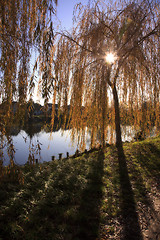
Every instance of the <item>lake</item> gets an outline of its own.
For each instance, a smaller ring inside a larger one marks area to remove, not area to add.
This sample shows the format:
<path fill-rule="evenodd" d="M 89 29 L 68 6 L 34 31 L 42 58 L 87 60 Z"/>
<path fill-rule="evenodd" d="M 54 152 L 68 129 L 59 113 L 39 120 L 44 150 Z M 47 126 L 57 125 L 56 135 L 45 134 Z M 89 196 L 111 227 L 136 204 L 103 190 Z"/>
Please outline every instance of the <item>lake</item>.
<path fill-rule="evenodd" d="M 50 161 L 51 161 L 53 155 L 57 160 L 59 157 L 59 153 L 63 153 L 62 158 L 66 157 L 66 153 L 69 152 L 69 155 L 73 155 L 78 148 L 78 138 L 75 138 L 73 142 L 71 139 L 71 130 L 66 130 L 62 131 L 60 128 L 59 130 L 51 133 L 44 130 L 39 130 L 41 131 L 31 134 L 31 135 L 27 133 L 23 130 L 20 130 L 17 135 L 12 136 L 13 142 L 14 148 L 15 146 L 15 151 L 14 160 L 16 164 L 21 165 L 25 164 L 27 162 L 29 154 L 34 154 L 35 158 L 37 158 L 39 162 Z M 129 141 L 133 140 L 135 133 L 134 127 L 128 126 L 122 126 L 122 141 Z M 111 129 L 112 128 L 108 127 L 107 132 L 107 142 L 114 142 L 115 136 L 111 139 Z M 7 155 L 7 149 L 5 149 L 4 154 L 4 159 L 5 157 L 3 164 L 8 166 L 9 162 L 9 158 Z M 90 149 L 90 135 L 89 132 L 86 136 L 86 149 Z M 38 145 L 41 149 L 39 152 L 38 149 Z M 150 134 L 153 135 L 154 133 Z"/>

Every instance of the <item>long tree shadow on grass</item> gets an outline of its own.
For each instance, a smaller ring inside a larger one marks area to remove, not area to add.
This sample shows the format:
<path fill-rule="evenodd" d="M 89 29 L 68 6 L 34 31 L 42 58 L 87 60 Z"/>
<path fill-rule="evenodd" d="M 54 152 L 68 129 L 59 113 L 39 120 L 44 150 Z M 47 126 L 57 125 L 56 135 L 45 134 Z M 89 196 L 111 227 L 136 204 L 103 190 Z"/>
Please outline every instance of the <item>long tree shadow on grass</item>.
<path fill-rule="evenodd" d="M 134 151 L 133 155 L 137 158 L 139 163 L 144 170 L 146 177 L 152 177 L 157 184 L 157 187 L 160 191 L 160 183 L 159 185 L 160 179 L 160 150 L 152 143 L 147 143 L 140 146 L 140 147 L 136 145 L 133 149 Z M 135 150 L 136 147 L 136 152 Z"/>
<path fill-rule="evenodd" d="M 102 150 L 98 152 L 97 159 L 93 161 L 91 159 L 91 167 L 87 177 L 88 181 L 87 185 L 83 192 L 81 196 L 81 203 L 79 207 L 77 220 L 78 220 L 76 224 L 78 229 L 77 233 L 74 239 L 79 240 L 92 240 L 97 239 L 99 230 L 100 216 L 100 209 L 102 198 L 102 181 L 103 173 L 104 159 L 104 155 L 103 150 Z"/>
<path fill-rule="evenodd" d="M 100 206 L 102 195 L 102 186 L 103 164 L 104 157 L 103 152 L 98 152 L 98 151 L 91 154 L 84 154 L 83 158 L 68 159 L 60 161 L 55 161 L 45 166 L 45 164 L 41 170 L 41 166 L 38 166 L 31 171 L 27 171 L 24 181 L 24 186 L 20 187 L 19 191 L 12 193 L 12 186 L 10 189 L 11 194 L 8 196 L 8 200 L 2 199 L 2 208 L 0 205 L 0 239 L 16 239 L 14 240 L 29 239 L 35 240 L 39 239 L 44 240 L 93 240 L 97 238 L 98 234 L 100 218 Z M 5 187 L 2 192 L 5 193 Z"/>
<path fill-rule="evenodd" d="M 63 170 L 59 172 L 57 178 L 54 182 L 50 184 L 50 189 L 46 195 L 45 201 L 40 204 L 37 216 L 43 216 L 43 223 L 47 218 L 48 224 L 43 231 L 46 235 L 45 239 L 53 239 L 76 240 L 93 240 L 97 238 L 99 229 L 100 217 L 100 207 L 102 196 L 102 187 L 103 167 L 104 155 L 102 151 L 98 152 L 98 151 L 93 153 L 93 159 L 92 155 L 88 155 L 84 156 L 83 160 L 73 159 L 73 165 L 71 166 L 69 162 L 64 163 L 64 167 L 62 167 Z M 62 196 L 61 197 L 59 193 L 53 194 L 54 189 L 58 189 Z M 38 222 L 34 217 L 34 223 Z M 31 223 L 33 226 L 33 221 Z M 87 169 L 85 172 L 85 168 Z"/>
<path fill-rule="evenodd" d="M 155 145 L 149 144 L 144 144 L 146 145 L 142 147 L 142 145 L 139 150 L 137 144 L 136 147 L 136 152 L 134 147 L 133 147 L 131 155 L 135 157 L 129 163 L 129 168 L 132 174 L 131 175 L 132 180 L 134 185 L 134 190 L 136 195 L 136 199 L 140 204 L 140 211 L 142 228 L 145 235 L 148 235 L 149 239 L 157 239 L 160 227 L 160 217 L 159 217 L 157 209 L 155 207 L 153 195 L 148 194 L 148 188 L 149 188 L 156 185 L 156 194 L 154 194 L 154 196 L 157 194 L 159 186 L 159 170 L 160 170 L 159 166 L 160 154 L 159 149 L 157 149 Z M 151 182 L 152 183 L 148 184 L 150 180 Z"/>
<path fill-rule="evenodd" d="M 134 194 L 132 188 L 129 176 L 128 171 L 126 160 L 123 150 L 119 151 L 118 151 L 119 171 L 120 177 L 121 197 L 121 207 L 122 220 L 123 228 L 123 240 L 143 240 L 139 222 L 138 215 L 136 209 L 136 203 L 134 198 Z"/>

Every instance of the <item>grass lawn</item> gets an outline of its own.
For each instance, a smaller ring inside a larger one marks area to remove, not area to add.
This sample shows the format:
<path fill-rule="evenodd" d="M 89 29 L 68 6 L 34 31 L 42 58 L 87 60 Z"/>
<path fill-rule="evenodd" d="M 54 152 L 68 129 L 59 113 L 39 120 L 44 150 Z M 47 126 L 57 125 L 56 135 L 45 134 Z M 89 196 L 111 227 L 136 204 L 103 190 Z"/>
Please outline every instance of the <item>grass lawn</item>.
<path fill-rule="evenodd" d="M 121 167 L 118 158 L 115 146 L 106 147 L 105 151 L 97 150 L 89 153 L 85 153 L 80 157 L 52 161 L 48 163 L 38 164 L 34 167 L 28 166 L 21 167 L 17 177 L 14 177 L 12 171 L 10 177 L 2 176 L 0 184 L 0 240 L 9 240 L 13 239 L 24 240 L 103 240 L 112 239 L 117 240 L 160 239 L 160 198 L 160 137 L 156 137 L 139 142 L 124 144 L 125 159 L 126 165 Z M 139 229 L 138 235 L 136 235 L 137 229 Z"/>

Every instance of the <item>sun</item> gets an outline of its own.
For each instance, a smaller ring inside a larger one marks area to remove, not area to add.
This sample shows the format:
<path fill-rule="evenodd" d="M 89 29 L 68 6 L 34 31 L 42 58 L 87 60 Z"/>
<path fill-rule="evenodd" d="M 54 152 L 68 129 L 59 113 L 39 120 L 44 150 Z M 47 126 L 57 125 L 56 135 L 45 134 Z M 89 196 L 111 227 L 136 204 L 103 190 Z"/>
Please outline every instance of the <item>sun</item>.
<path fill-rule="evenodd" d="M 116 59 L 116 58 L 115 54 L 111 53 L 107 53 L 105 57 L 106 62 L 110 64 L 114 63 Z"/>

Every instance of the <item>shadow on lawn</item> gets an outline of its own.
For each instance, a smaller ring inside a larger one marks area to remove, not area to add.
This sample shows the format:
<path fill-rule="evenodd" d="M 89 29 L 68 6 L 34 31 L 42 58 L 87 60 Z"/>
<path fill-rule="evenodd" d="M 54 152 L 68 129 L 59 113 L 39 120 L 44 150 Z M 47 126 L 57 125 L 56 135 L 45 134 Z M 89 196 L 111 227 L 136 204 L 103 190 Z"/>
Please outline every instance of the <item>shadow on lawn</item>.
<path fill-rule="evenodd" d="M 159 189 L 160 171 L 160 166 L 159 162 L 160 158 L 160 152 L 158 148 L 157 149 L 155 145 L 149 144 L 145 144 L 145 146 L 143 146 L 139 150 L 137 146 L 135 152 L 131 154 L 134 155 L 134 160 L 129 163 L 130 168 L 129 166 L 131 173 L 132 171 L 132 180 L 134 183 L 134 189 L 136 196 L 137 201 L 140 203 L 141 218 L 143 219 L 143 226 L 145 226 L 144 231 L 147 230 L 147 234 L 149 239 L 158 239 L 158 233 L 160 233 L 160 218 L 154 203 L 154 198 L 157 194 L 160 191 L 156 191 Z M 150 188 L 154 187 L 156 192 L 153 198 L 153 195 L 148 194 L 148 187 Z M 148 183 L 147 187 L 147 182 L 150 182 L 152 183 Z"/>
<path fill-rule="evenodd" d="M 16 195 L 13 191 L 13 196 L 4 205 L 2 209 L 0 207 L 0 239 L 8 239 L 29 240 L 27 239 L 36 240 L 40 239 L 43 240 L 92 240 L 97 238 L 98 234 L 100 219 L 100 207 L 102 196 L 102 186 L 103 166 L 104 156 L 103 152 L 96 152 L 91 155 L 85 154 L 83 159 L 67 159 L 60 162 L 54 162 L 42 170 L 41 173 L 39 169 L 35 170 L 26 177 L 24 189 L 22 188 Z"/>
<path fill-rule="evenodd" d="M 136 144 L 132 146 L 132 153 L 131 151 L 132 160 L 129 164 L 129 167 L 132 174 L 132 180 L 134 183 L 134 189 L 136 196 L 137 201 L 141 202 L 141 219 L 142 217 L 144 222 L 143 227 L 145 224 L 145 229 L 148 229 L 149 239 L 158 239 L 158 235 L 160 227 L 160 217 L 155 206 L 155 201 L 156 197 L 158 199 L 160 187 L 160 151 L 157 147 L 155 143 L 151 143 L 144 142 L 146 143 L 142 143 Z M 148 194 L 148 190 L 150 193 L 150 187 L 152 194 Z"/>
<path fill-rule="evenodd" d="M 143 145 L 143 147 L 137 148 L 137 151 L 134 151 L 137 153 L 134 153 L 135 156 L 142 168 L 144 169 L 146 176 L 151 177 L 157 182 L 157 187 L 160 191 L 160 183 L 159 185 L 160 177 L 160 151 L 155 145 L 151 143 L 146 143 L 148 144 Z"/>
<path fill-rule="evenodd" d="M 99 229 L 100 217 L 100 207 L 102 196 L 102 186 L 103 166 L 104 156 L 103 152 L 96 152 L 93 158 L 87 159 L 87 153 L 86 156 L 86 167 L 84 162 L 77 159 L 73 159 L 73 163 L 75 166 L 70 166 L 64 163 L 64 168 L 62 165 L 62 171 L 59 172 L 56 181 L 54 178 L 53 185 L 48 188 L 50 189 L 46 195 L 44 202 L 40 203 L 38 212 L 37 217 L 42 216 L 43 218 L 41 222 L 42 226 L 39 224 L 38 228 L 39 236 L 41 231 L 40 228 L 42 228 L 42 235 L 47 234 L 42 239 L 79 240 L 92 240 L 97 238 Z M 31 225 L 38 222 L 35 218 L 30 223 Z M 84 169 L 87 167 L 87 175 Z M 55 189 L 57 189 L 55 193 Z"/>
<path fill-rule="evenodd" d="M 125 157 L 124 152 L 118 152 L 119 170 L 120 177 L 121 197 L 121 209 L 122 219 L 123 231 L 123 235 L 122 239 L 125 240 L 143 240 L 139 222 L 138 215 L 136 209 L 136 203 L 134 198 L 134 194 L 132 188 L 128 172 L 128 170 Z"/>
<path fill-rule="evenodd" d="M 121 240 L 141 240 L 142 236 L 136 206 L 136 199 L 152 209 L 152 203 L 148 197 L 146 187 L 144 181 L 147 175 L 155 180 L 159 178 L 159 151 L 154 144 L 143 145 L 133 145 L 131 155 L 126 162 L 125 155 L 118 154 L 118 167 L 117 164 L 117 155 L 114 157 L 115 150 L 111 155 L 111 163 L 105 161 L 105 166 L 108 170 L 104 172 L 104 155 L 103 151 L 96 151 L 89 154 L 85 153 L 81 158 L 69 159 L 65 159 L 61 161 L 54 161 L 49 164 L 43 165 L 42 170 L 39 165 L 30 171 L 26 171 L 24 186 L 16 186 L 12 183 L 8 184 L 7 187 L 0 190 L 0 219 L 0 239 L 35 240 L 93 240 L 98 239 L 99 226 L 101 222 L 100 213 L 101 202 L 103 198 L 103 188 L 105 184 L 108 196 L 106 196 L 108 202 L 104 204 L 106 216 L 113 218 L 112 211 L 117 212 L 111 207 L 119 206 L 119 200 L 120 198 L 120 207 L 124 232 Z M 115 196 L 120 189 L 121 195 L 117 198 L 118 204 L 114 203 Z M 131 185 L 130 178 L 131 178 L 134 189 L 134 193 Z M 104 224 L 108 224 L 108 218 L 106 218 Z M 102 182 L 106 173 L 105 183 Z M 108 233 L 104 233 L 106 239 Z M 144 170 L 145 177 L 142 176 Z M 116 194 L 112 196 L 112 192 Z M 116 169 L 119 168 L 119 173 Z M 130 171 L 130 177 L 128 171 Z"/>
<path fill-rule="evenodd" d="M 81 196 L 81 203 L 78 212 L 78 220 L 76 224 L 79 230 L 76 235 L 74 239 L 79 240 L 90 240 L 97 239 L 99 230 L 100 216 L 100 208 L 102 197 L 102 179 L 103 173 L 104 159 L 104 155 L 103 151 L 99 151 L 96 161 L 92 163 L 90 170 L 90 171 L 87 177 L 88 179 L 88 183 Z"/>

